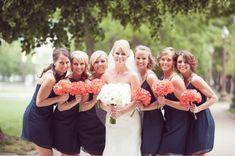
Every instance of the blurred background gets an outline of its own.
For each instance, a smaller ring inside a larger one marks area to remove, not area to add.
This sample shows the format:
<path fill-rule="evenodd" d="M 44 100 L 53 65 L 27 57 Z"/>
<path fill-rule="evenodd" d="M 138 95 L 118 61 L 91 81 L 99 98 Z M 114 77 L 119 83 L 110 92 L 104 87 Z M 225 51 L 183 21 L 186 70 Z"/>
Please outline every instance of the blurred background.
<path fill-rule="evenodd" d="M 22 116 L 33 94 L 38 75 L 42 72 L 43 68 L 47 67 L 52 61 L 51 55 L 54 47 L 67 47 L 71 52 L 74 50 L 81 50 L 86 51 L 89 55 L 96 50 L 104 50 L 108 54 L 115 40 L 124 39 L 128 40 L 133 50 L 137 45 L 141 44 L 150 47 L 154 56 L 158 56 L 160 50 L 165 47 L 171 46 L 178 50 L 190 50 L 198 59 L 198 64 L 197 73 L 204 78 L 217 94 L 220 101 L 211 107 L 216 123 L 216 128 L 215 147 L 211 154 L 216 156 L 223 155 L 229 156 L 235 155 L 235 153 L 232 149 L 235 142 L 235 116 L 235 15 L 235 0 L 215 0 L 194 2 L 193 0 L 181 1 L 174 0 L 160 1 L 151 0 L 147 2 L 143 0 L 135 1 L 128 0 L 110 1 L 106 0 L 102 1 L 85 1 L 81 0 L 53 1 L 49 2 L 44 0 L 32 1 L 2 0 L 0 3 L 0 64 L 0 154 L 11 155 L 15 154 L 32 155 L 37 155 L 32 144 L 23 141 L 19 138 L 22 126 Z M 157 66 L 155 72 L 160 76 L 160 71 Z"/>

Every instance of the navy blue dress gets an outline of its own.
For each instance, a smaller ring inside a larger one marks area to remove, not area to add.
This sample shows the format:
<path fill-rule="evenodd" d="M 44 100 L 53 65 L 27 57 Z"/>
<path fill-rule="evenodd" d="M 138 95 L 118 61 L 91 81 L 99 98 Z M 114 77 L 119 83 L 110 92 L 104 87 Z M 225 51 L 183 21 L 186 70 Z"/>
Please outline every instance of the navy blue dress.
<path fill-rule="evenodd" d="M 79 119 L 79 105 L 76 105 L 74 106 L 68 110 L 63 111 L 59 111 L 57 107 L 55 110 L 54 115 L 54 124 L 53 128 L 54 134 L 54 147 L 59 151 L 63 153 L 71 155 L 78 154 L 80 153 L 80 143 L 78 130 L 78 126 L 77 122 Z M 68 101 L 68 102 L 74 100 L 75 98 L 75 96 L 71 96 L 70 94 Z"/>
<path fill-rule="evenodd" d="M 203 110 L 198 113 L 197 114 L 196 112 L 197 120 L 195 120 L 192 112 L 189 112 L 190 124 L 187 141 L 186 148 L 186 153 L 187 155 L 194 154 L 203 154 L 209 152 L 213 149 L 214 142 L 214 138 L 215 126 L 214 120 L 209 109 L 210 108 Z M 202 101 L 199 103 L 193 103 L 196 104 L 198 106 L 204 103 L 207 99 L 207 97 L 203 94 L 196 88 L 190 83 L 189 84 L 187 87 L 187 89 L 195 89 L 200 93 L 202 97 Z"/>
<path fill-rule="evenodd" d="M 90 154 L 95 155 L 102 155 L 105 145 L 105 127 L 99 119 L 96 114 L 96 106 L 95 106 L 90 109 L 90 110 L 82 112 L 80 112 L 79 121 L 78 119 L 79 131 L 79 136 L 83 150 Z M 94 97 L 90 94 L 89 100 L 90 100 Z"/>
<path fill-rule="evenodd" d="M 164 119 L 162 114 L 161 109 L 154 109 L 156 110 L 144 111 L 143 117 L 142 134 L 142 138 L 141 153 L 145 155 L 147 154 L 147 155 L 151 154 L 152 155 L 156 155 L 158 152 L 163 132 L 164 124 Z M 145 80 L 141 86 L 141 88 L 142 88 L 148 91 L 151 95 L 151 99 L 150 103 L 152 103 L 156 101 L 156 99 L 149 85 L 146 80 Z"/>
<path fill-rule="evenodd" d="M 37 107 L 36 104 L 36 100 L 41 84 L 37 84 L 36 89 L 30 103 L 26 109 L 23 119 L 23 126 L 21 138 L 28 141 L 32 142 L 37 145 L 44 148 L 51 149 L 53 146 L 53 132 L 52 128 L 53 128 L 52 124 L 53 120 L 53 105 L 42 107 Z M 48 98 L 51 98 L 56 96 L 53 89 Z"/>
<path fill-rule="evenodd" d="M 167 105 L 165 105 L 164 108 L 165 114 L 164 112 L 165 122 L 165 126 L 161 144 L 160 145 L 159 154 L 184 154 L 185 150 L 186 140 L 187 134 L 189 127 L 189 121 L 188 112 L 179 110 L 171 107 Z M 175 93 L 171 93 L 164 97 L 167 99 L 174 101 L 179 101 L 175 95 L 173 94 Z"/>

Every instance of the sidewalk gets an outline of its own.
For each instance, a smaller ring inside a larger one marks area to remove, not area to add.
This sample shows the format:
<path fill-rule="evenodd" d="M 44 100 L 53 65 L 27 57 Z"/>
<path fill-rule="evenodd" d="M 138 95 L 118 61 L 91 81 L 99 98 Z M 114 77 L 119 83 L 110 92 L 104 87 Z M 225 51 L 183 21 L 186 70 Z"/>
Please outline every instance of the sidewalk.
<path fill-rule="evenodd" d="M 213 151 L 210 154 L 210 156 L 235 156 L 235 149 L 234 151 L 235 145 L 235 117 L 227 111 L 229 108 L 229 104 L 227 103 L 217 102 L 219 103 L 214 104 L 211 108 L 212 113 L 215 120 L 215 143 Z"/>

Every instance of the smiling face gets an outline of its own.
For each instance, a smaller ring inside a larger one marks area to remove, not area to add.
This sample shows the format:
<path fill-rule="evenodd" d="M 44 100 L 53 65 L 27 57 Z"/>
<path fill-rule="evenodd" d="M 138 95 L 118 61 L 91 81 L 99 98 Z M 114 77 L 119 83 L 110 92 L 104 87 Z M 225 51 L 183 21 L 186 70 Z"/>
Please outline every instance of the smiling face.
<path fill-rule="evenodd" d="M 113 56 L 115 63 L 119 64 L 123 64 L 124 65 L 125 64 L 127 59 L 129 55 L 129 53 L 124 51 L 119 47 L 115 48 L 113 52 Z"/>
<path fill-rule="evenodd" d="M 171 54 L 164 54 L 166 55 L 162 55 L 159 60 L 159 64 L 161 69 L 164 71 L 174 70 L 173 69 L 174 63 L 173 59 L 173 55 Z"/>
<path fill-rule="evenodd" d="M 190 72 L 195 72 L 197 64 L 197 60 L 195 56 L 190 52 L 185 50 L 181 50 L 179 55 L 177 59 L 176 67 L 179 72 L 183 74 L 183 73 Z"/>
<path fill-rule="evenodd" d="M 55 70 L 58 74 L 62 75 L 62 74 L 66 73 L 70 66 L 70 59 L 66 56 L 62 54 L 60 54 L 57 60 L 54 62 Z"/>
<path fill-rule="evenodd" d="M 96 74 L 103 74 L 105 71 L 107 67 L 107 58 L 104 56 L 102 55 L 100 56 L 96 59 L 92 65 L 93 68 Z"/>
<path fill-rule="evenodd" d="M 177 70 L 181 73 L 183 74 L 184 73 L 191 71 L 191 67 L 190 66 L 186 61 L 182 55 L 180 55 L 177 59 Z"/>
<path fill-rule="evenodd" d="M 140 50 L 139 50 L 135 52 L 135 61 L 136 65 L 139 70 L 143 69 L 147 69 L 149 62 L 149 54 L 147 52 Z"/>
<path fill-rule="evenodd" d="M 78 75 L 82 75 L 83 71 L 84 72 L 86 68 L 86 63 L 84 59 L 74 58 L 73 57 L 72 64 L 72 68 L 71 68 L 74 74 Z"/>

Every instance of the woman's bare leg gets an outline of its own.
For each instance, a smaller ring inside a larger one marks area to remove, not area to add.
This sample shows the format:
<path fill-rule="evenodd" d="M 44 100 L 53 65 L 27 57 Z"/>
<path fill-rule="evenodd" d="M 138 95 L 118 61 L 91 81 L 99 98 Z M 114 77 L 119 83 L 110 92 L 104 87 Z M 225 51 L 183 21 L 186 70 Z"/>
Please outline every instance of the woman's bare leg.
<path fill-rule="evenodd" d="M 53 152 L 52 149 L 49 149 L 41 147 L 36 145 L 36 149 L 39 155 L 40 156 L 53 156 Z"/>

